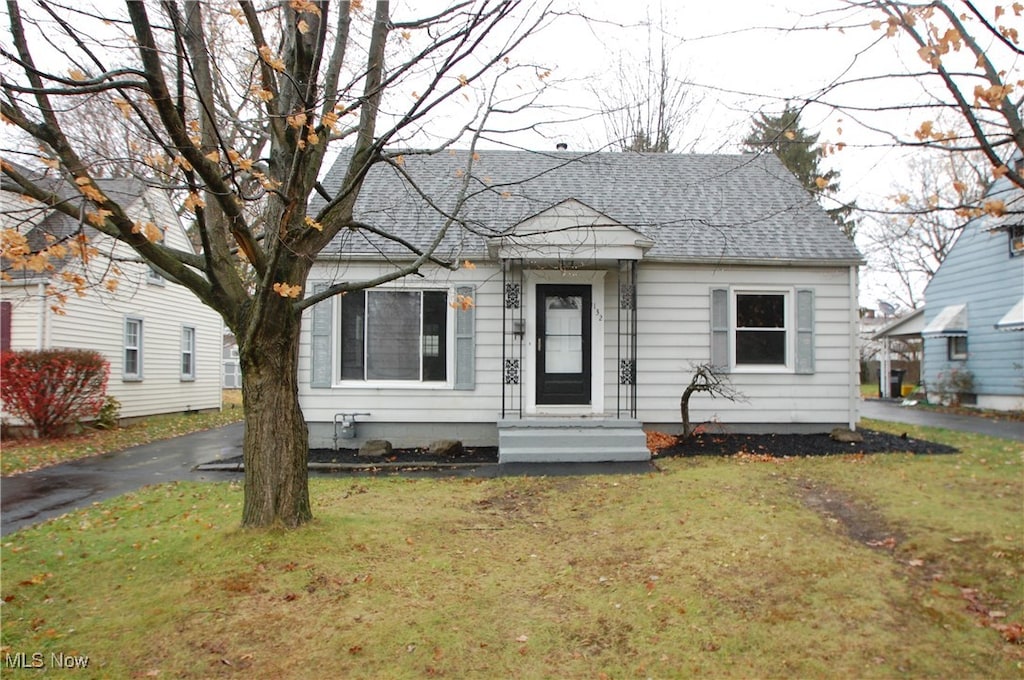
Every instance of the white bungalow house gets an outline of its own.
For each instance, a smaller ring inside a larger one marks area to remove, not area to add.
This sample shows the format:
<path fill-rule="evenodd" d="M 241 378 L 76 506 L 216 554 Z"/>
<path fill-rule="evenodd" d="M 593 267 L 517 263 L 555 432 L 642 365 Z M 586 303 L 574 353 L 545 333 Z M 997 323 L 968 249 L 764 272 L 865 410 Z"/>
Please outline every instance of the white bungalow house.
<path fill-rule="evenodd" d="M 643 428 L 679 431 L 679 399 L 695 365 L 712 363 L 747 400 L 735 402 L 696 396 L 690 408 L 695 420 L 716 421 L 729 431 L 824 432 L 836 427 L 854 428 L 858 420 L 857 304 L 859 252 L 774 156 L 497 151 L 478 151 L 471 163 L 468 152 L 404 156 L 397 168 L 381 164 L 371 170 L 356 209 L 363 223 L 422 248 L 451 214 L 457 218 L 436 252 L 438 259 L 462 263 L 455 271 L 432 263 L 417 274 L 379 287 L 326 300 L 309 309 L 300 352 L 300 397 L 314 447 L 350 446 L 381 437 L 398 446 L 423 446 L 438 438 L 458 438 L 468 445 L 499 445 L 501 462 L 635 460 L 649 458 Z M 309 280 L 313 291 L 337 282 L 369 279 L 390 270 L 409 251 L 363 228 L 342 233 L 316 262 Z M 337 192 L 344 165 L 340 165 L 322 181 L 327 194 Z M 468 174 L 468 199 L 461 213 L 452 212 Z"/>
<path fill-rule="evenodd" d="M 9 278 L 0 286 L 2 343 L 5 350 L 68 348 L 97 350 L 111 363 L 107 393 L 120 400 L 120 417 L 129 418 L 165 413 L 219 409 L 221 405 L 221 359 L 222 323 L 218 314 L 199 302 L 190 291 L 165 279 L 156 269 L 134 260 L 131 250 L 78 221 L 24 197 L 5 181 L 0 195 L 3 227 L 21 230 L 34 248 L 75 235 L 83 229 L 99 253 L 85 264 L 75 257 L 56 263 L 57 271 L 39 273 L 26 270 L 11 270 L 7 261 L 3 269 Z M 192 246 L 166 193 L 131 179 L 100 180 L 100 189 L 121 202 L 133 218 L 156 225 L 167 243 L 183 250 Z M 81 275 L 88 286 L 83 297 L 70 293 L 59 314 L 51 310 L 55 298 L 46 294 L 47 287 L 65 273 Z M 81 200 L 78 192 L 55 178 L 50 186 L 69 200 Z M 106 289 L 101 282 L 108 277 L 118 281 L 115 290 Z M 112 275 L 110 254 L 121 274 Z"/>

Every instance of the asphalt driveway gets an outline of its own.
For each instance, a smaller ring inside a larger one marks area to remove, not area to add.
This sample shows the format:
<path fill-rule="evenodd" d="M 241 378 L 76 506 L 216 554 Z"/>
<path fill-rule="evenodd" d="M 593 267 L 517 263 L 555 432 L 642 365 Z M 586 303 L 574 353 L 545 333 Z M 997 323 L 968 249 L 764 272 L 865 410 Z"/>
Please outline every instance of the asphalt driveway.
<path fill-rule="evenodd" d="M 860 401 L 860 415 L 864 418 L 926 426 L 976 433 L 1001 438 L 1024 441 L 1024 422 L 1004 419 L 998 420 L 992 418 L 969 415 L 946 414 L 928 409 L 901 406 L 899 401 L 869 399 Z"/>
<path fill-rule="evenodd" d="M 218 472 L 200 472 L 193 469 L 199 464 L 220 458 L 225 459 L 240 455 L 242 448 L 243 426 L 239 423 L 223 427 L 151 443 L 112 453 L 82 459 L 0 479 L 0 535 L 6 535 L 21 528 L 136 489 L 146 485 L 179 480 L 202 481 L 224 481 L 240 478 L 237 474 Z"/>

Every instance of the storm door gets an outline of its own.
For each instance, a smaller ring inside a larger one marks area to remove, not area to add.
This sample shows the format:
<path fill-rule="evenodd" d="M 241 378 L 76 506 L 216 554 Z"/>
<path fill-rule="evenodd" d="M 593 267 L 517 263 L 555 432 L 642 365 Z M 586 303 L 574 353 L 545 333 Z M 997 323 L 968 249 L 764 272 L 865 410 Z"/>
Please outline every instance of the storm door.
<path fill-rule="evenodd" d="M 537 289 L 536 404 L 541 405 L 567 404 L 582 405 L 591 404 L 591 287 L 587 285 L 558 285 L 538 284 Z"/>

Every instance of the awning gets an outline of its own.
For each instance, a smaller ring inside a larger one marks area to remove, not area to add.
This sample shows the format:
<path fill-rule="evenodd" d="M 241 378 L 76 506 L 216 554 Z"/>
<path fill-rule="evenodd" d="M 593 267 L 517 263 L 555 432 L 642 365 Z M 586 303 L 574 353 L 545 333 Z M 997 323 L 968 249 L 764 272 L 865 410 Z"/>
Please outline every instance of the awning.
<path fill-rule="evenodd" d="M 936 317 L 922 329 L 922 336 L 929 338 L 956 337 L 967 335 L 967 319 L 966 304 L 947 306 L 941 309 Z"/>
<path fill-rule="evenodd" d="M 996 329 L 1002 331 L 1024 331 L 1024 296 L 994 325 Z"/>

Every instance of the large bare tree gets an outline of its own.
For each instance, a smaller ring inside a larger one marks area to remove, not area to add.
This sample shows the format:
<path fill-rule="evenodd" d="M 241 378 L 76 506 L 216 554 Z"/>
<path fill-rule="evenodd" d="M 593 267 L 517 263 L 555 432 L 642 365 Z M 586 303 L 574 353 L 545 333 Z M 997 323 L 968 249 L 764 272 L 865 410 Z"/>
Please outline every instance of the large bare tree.
<path fill-rule="evenodd" d="M 407 144 L 441 112 L 448 122 L 460 116 L 464 123 L 434 135 L 436 149 L 460 140 L 472 148 L 494 110 L 515 111 L 528 104 L 536 89 L 516 89 L 503 101 L 500 81 L 530 68 L 530 82 L 543 81 L 530 65 L 517 66 L 511 55 L 552 18 L 548 7 L 518 0 L 472 0 L 436 6 L 420 18 L 393 16 L 389 2 L 274 0 L 226 2 L 128 1 L 121 7 L 43 0 L 6 3 L 10 34 L 3 42 L 2 115 L 33 142 L 4 148 L 3 185 L 77 219 L 83 202 L 90 227 L 131 247 L 135 254 L 217 311 L 238 340 L 245 408 L 245 493 L 242 523 L 247 526 L 299 526 L 311 518 L 307 476 L 308 434 L 297 397 L 297 364 L 302 310 L 332 295 L 372 286 L 413 273 L 427 263 L 458 266 L 410 246 L 414 257 L 374 280 L 341 282 L 311 296 L 305 291 L 307 276 L 318 253 L 342 230 L 371 228 L 355 220 L 354 209 L 366 174 L 374 164 L 390 163 L 400 171 L 402 157 L 388 150 L 388 144 Z M 180 195 L 202 250 L 197 253 L 169 248 L 130 219 L 122 205 L 102 191 L 99 177 L 131 174 Z M 323 207 L 315 215 L 307 212 L 331 143 L 346 146 L 350 160 L 337 194 L 321 195 Z M 48 167 L 81 192 L 80 201 L 65 200 L 24 166 Z M 82 116 L 86 110 L 105 112 L 103 146 Z M 458 205 L 440 230 L 457 228 Z"/>
<path fill-rule="evenodd" d="M 1024 53 L 1020 41 L 1024 26 L 1024 7 L 1019 3 L 1000 4 L 953 0 L 910 1 L 906 0 L 839 0 L 837 5 L 819 12 L 828 22 L 827 30 L 843 32 L 845 40 L 866 38 L 866 44 L 845 71 L 809 101 L 833 107 L 862 126 L 883 134 L 891 143 L 906 147 L 929 148 L 949 152 L 979 152 L 991 166 L 994 176 L 1005 176 L 1018 187 L 1024 187 L 1022 172 L 1009 159 L 1024 153 L 1024 127 L 1021 110 L 1024 99 L 1024 83 L 1018 66 Z M 998 213 L 1002 207 L 993 203 L 984 209 Z"/>

